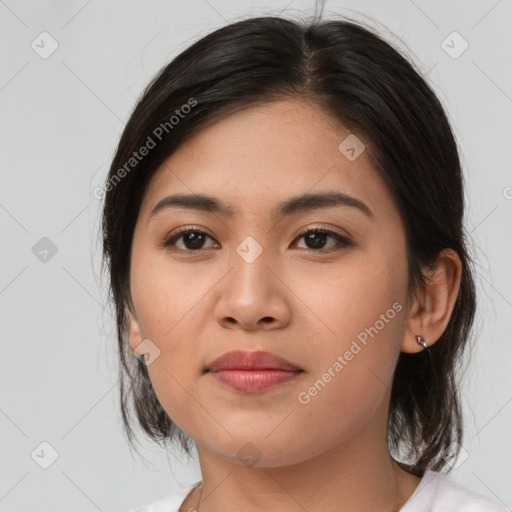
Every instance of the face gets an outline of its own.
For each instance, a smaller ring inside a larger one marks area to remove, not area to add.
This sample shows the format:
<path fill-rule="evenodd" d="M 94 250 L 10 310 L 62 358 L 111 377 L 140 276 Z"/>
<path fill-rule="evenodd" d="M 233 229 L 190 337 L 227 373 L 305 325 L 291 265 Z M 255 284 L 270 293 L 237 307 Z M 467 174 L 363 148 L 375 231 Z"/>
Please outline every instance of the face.
<path fill-rule="evenodd" d="M 195 441 L 198 449 L 243 465 L 247 454 L 261 466 L 274 467 L 301 462 L 331 449 L 347 447 L 358 439 L 384 435 L 393 374 L 402 343 L 407 305 L 407 265 L 404 227 L 392 197 L 371 163 L 367 150 L 355 145 L 351 134 L 315 107 L 294 99 L 270 103 L 232 114 L 195 135 L 167 160 L 154 175 L 146 191 L 134 233 L 130 277 L 133 307 L 129 320 L 131 349 L 148 351 L 148 371 L 158 399 L 172 420 Z M 289 362 L 293 368 L 276 367 L 272 358 L 260 362 L 259 370 L 242 366 L 250 359 L 229 359 L 230 369 L 211 366 L 217 358 L 231 351 L 268 352 Z M 164 197 L 175 195 L 207 194 L 227 208 L 218 210 L 192 204 L 168 204 L 151 213 Z M 306 194 L 320 195 L 314 200 L 283 204 Z M 343 194 L 351 200 L 338 200 Z"/>

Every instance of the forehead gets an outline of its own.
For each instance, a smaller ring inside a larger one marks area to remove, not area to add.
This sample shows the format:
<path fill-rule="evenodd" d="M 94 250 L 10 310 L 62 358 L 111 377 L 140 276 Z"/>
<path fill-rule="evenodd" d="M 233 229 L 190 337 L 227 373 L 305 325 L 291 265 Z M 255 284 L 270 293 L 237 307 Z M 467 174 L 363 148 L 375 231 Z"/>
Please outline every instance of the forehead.
<path fill-rule="evenodd" d="M 332 190 L 340 191 L 364 201 L 373 211 L 394 209 L 394 204 L 384 182 L 372 165 L 368 149 L 364 149 L 355 159 L 349 159 L 342 150 L 356 135 L 317 107 L 299 100 L 287 100 L 251 107 L 221 118 L 213 124 L 195 134 L 164 162 L 151 179 L 145 194 L 141 214 L 147 216 L 159 200 L 172 193 L 203 193 L 221 198 L 237 212 L 267 213 L 273 205 L 289 197 L 309 192 Z M 365 143 L 364 138 L 353 139 Z"/>

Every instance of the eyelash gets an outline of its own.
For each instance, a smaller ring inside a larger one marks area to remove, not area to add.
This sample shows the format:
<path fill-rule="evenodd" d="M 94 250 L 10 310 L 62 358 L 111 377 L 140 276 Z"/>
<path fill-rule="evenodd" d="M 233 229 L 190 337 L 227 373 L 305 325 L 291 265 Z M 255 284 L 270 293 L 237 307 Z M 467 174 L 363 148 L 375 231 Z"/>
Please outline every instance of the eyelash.
<path fill-rule="evenodd" d="M 298 234 L 294 241 L 304 237 L 310 233 L 322 233 L 333 237 L 338 241 L 336 246 L 326 249 L 314 249 L 306 248 L 305 250 L 324 253 L 336 251 L 354 244 L 346 238 L 335 232 L 325 228 L 322 226 L 314 226 Z M 203 234 L 212 239 L 214 238 L 212 237 L 202 230 L 192 227 L 187 227 L 183 228 L 180 228 L 164 239 L 159 245 L 170 250 L 182 252 L 194 253 L 204 251 L 201 248 L 196 250 L 190 249 L 177 249 L 172 247 L 177 241 L 185 235 L 191 233 L 196 233 Z"/>

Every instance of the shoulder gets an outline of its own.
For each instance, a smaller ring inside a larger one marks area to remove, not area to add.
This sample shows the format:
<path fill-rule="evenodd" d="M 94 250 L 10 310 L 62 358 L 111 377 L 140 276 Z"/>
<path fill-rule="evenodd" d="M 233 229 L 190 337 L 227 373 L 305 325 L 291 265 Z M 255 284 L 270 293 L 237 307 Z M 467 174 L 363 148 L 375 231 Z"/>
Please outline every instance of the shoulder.
<path fill-rule="evenodd" d="M 508 512 L 507 508 L 495 501 L 467 489 L 451 480 L 444 475 L 436 474 L 436 476 L 439 480 L 438 490 L 434 504 L 433 512 L 439 510 L 439 512 L 447 512 L 452 510 L 472 512 Z"/>
<path fill-rule="evenodd" d="M 132 512 L 177 512 L 185 499 L 193 488 L 194 488 L 201 482 L 197 482 L 182 489 L 173 494 L 168 497 L 142 507 L 129 511 Z"/>
<path fill-rule="evenodd" d="M 421 512 L 425 511 L 432 512 L 510 512 L 506 507 L 484 496 L 469 490 L 442 474 L 431 471 L 426 471 L 424 476 L 418 487 L 401 511 L 406 512 Z"/>

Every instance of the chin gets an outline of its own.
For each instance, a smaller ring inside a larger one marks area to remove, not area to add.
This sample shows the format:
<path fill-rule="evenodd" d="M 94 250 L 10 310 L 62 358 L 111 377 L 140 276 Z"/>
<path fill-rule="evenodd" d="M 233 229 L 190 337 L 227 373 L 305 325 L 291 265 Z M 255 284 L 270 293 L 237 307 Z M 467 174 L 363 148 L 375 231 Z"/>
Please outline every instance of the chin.
<path fill-rule="evenodd" d="M 199 443 L 209 451 L 214 452 L 216 456 L 242 466 L 260 468 L 275 468 L 289 466 L 301 463 L 315 456 L 315 451 L 310 441 L 314 440 L 301 439 L 294 437 L 294 433 L 283 431 L 280 436 L 275 432 L 268 434 L 268 427 L 262 434 L 253 431 L 239 432 L 232 437 L 225 436 L 216 443 L 210 438 L 204 443 Z"/>

